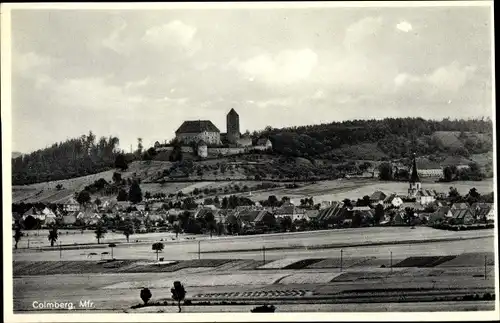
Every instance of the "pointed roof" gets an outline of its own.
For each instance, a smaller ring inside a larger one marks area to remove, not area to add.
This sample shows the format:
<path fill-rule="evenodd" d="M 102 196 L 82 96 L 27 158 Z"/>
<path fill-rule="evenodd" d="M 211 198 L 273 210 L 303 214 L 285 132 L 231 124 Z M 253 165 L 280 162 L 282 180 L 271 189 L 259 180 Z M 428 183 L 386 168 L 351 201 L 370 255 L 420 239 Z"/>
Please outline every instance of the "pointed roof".
<path fill-rule="evenodd" d="M 232 107 L 231 109 L 228 113 L 228 115 L 234 115 L 238 116 L 238 114 Z"/>
<path fill-rule="evenodd" d="M 420 182 L 420 180 L 418 174 L 416 162 L 416 158 L 415 153 L 413 159 L 412 171 L 410 179 L 410 182 L 413 183 Z"/>

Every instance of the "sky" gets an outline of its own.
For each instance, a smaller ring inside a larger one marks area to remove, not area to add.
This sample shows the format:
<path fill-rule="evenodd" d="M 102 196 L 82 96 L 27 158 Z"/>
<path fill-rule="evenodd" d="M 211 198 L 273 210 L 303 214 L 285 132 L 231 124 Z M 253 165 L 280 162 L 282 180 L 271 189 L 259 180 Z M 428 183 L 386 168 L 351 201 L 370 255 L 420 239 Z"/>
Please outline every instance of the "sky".
<path fill-rule="evenodd" d="M 186 120 L 211 120 L 222 132 L 226 131 L 225 116 L 232 107 L 240 114 L 240 131 L 262 129 L 269 125 L 276 128 L 347 120 L 392 117 L 422 117 L 426 119 L 492 117 L 491 19 L 489 7 L 340 8 L 325 8 L 113 10 L 13 10 L 11 15 L 12 31 L 12 150 L 27 153 L 92 131 L 97 137 L 114 135 L 120 138 L 120 148 L 129 151 L 131 145 L 136 149 L 138 137 L 142 137 L 145 147 L 174 138 L 174 131 Z"/>

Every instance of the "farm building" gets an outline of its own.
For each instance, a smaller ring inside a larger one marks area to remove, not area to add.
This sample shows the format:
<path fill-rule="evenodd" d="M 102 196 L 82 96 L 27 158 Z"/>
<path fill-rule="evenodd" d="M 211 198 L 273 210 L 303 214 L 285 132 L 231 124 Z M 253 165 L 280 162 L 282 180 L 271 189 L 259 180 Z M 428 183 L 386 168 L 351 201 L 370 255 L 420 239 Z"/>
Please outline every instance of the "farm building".
<path fill-rule="evenodd" d="M 345 209 L 342 202 L 333 202 L 331 206 L 327 208 L 320 210 L 320 211 L 317 217 L 316 217 L 318 221 L 323 222 L 335 222 L 344 218 Z"/>

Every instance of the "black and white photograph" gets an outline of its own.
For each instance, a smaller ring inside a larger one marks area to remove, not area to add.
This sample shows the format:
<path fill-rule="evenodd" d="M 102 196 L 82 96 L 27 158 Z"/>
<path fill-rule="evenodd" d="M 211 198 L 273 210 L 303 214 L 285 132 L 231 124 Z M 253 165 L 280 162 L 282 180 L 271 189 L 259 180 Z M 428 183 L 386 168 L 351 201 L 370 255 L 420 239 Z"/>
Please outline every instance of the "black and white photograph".
<path fill-rule="evenodd" d="M 390 319 L 399 315 L 402 320 L 499 319 L 498 235 L 493 1 L 350 2 L 260 2 L 123 4 L 2 4 L 2 116 L 4 272 L 4 307 L 7 322 L 85 321 L 87 316 L 117 322 L 158 320 L 237 321 L 242 314 L 246 321 L 333 319 L 341 314 L 345 320 Z"/>

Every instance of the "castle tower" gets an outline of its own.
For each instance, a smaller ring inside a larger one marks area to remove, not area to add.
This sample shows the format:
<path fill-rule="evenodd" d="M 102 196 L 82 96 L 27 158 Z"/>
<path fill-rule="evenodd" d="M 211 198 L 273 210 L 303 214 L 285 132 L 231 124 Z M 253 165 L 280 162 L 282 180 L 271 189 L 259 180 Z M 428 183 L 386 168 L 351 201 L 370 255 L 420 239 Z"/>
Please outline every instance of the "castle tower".
<path fill-rule="evenodd" d="M 236 143 L 240 136 L 239 120 L 239 116 L 235 110 L 231 109 L 227 115 L 227 120 L 226 118 L 227 126 L 227 138 L 230 143 Z"/>
<path fill-rule="evenodd" d="M 416 197 L 417 193 L 421 190 L 421 183 L 418 174 L 416 162 L 416 156 L 414 153 L 412 169 L 410 177 L 408 193 L 409 198 L 410 197 Z"/>

